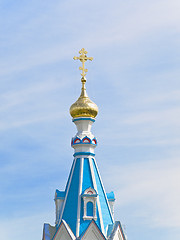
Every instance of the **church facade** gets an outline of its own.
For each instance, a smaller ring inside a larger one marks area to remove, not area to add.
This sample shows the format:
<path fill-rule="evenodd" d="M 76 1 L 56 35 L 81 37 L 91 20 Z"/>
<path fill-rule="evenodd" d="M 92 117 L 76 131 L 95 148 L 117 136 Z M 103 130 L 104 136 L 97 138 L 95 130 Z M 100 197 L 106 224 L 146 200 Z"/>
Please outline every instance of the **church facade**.
<path fill-rule="evenodd" d="M 66 186 L 64 191 L 55 190 L 56 217 L 55 226 L 51 226 L 50 224 L 44 224 L 42 240 L 73 240 L 77 239 L 90 240 L 103 240 L 107 239 L 112 240 L 127 240 L 120 221 L 114 221 L 114 207 L 115 197 L 113 192 L 106 193 L 95 158 L 95 153 L 94 151 L 97 145 L 97 138 L 92 134 L 91 129 L 92 125 L 95 121 L 98 111 L 97 105 L 90 100 L 86 92 L 85 86 L 87 69 L 85 69 L 85 62 L 93 59 L 86 56 L 87 52 L 83 49 L 79 50 L 80 56 L 73 58 L 81 61 L 82 65 L 79 69 L 82 70 L 81 77 L 82 86 L 80 98 L 69 108 L 73 123 L 77 126 L 77 134 L 72 138 L 71 145 L 74 149 L 74 158 Z"/>

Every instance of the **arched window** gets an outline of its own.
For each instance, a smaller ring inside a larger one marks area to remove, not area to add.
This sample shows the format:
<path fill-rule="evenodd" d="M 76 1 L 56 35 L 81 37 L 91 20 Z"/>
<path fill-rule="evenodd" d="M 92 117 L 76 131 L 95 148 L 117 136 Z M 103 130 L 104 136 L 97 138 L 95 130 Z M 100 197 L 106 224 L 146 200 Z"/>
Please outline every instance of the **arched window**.
<path fill-rule="evenodd" d="M 87 212 L 87 216 L 92 217 L 93 217 L 93 203 L 89 201 L 87 204 L 86 208 Z"/>
<path fill-rule="evenodd" d="M 96 208 L 97 194 L 95 190 L 96 189 L 94 189 L 90 187 L 85 190 L 84 191 L 81 196 L 82 196 L 84 204 L 84 209 L 83 220 L 93 220 L 91 219 L 97 220 L 96 212 Z"/>

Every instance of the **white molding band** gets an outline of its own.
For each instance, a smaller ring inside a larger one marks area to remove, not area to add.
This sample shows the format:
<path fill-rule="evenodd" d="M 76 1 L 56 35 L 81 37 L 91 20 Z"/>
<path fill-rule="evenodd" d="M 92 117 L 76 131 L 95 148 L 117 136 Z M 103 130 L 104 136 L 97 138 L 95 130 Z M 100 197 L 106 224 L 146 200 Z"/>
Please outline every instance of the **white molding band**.
<path fill-rule="evenodd" d="M 67 198 L 68 194 L 72 179 L 73 174 L 77 159 L 74 159 L 73 166 L 71 173 L 70 179 L 69 180 L 69 184 L 68 184 L 65 198 L 62 210 L 61 214 L 58 225 L 61 221 L 62 217 L 66 203 Z"/>
<path fill-rule="evenodd" d="M 80 219 L 80 215 L 81 205 L 81 198 L 82 186 L 83 174 L 84 158 L 80 158 L 80 168 L 79 183 L 78 198 L 78 203 L 77 216 L 76 231 L 76 237 L 79 237 Z"/>
<path fill-rule="evenodd" d="M 100 223 L 103 234 L 105 235 L 105 231 L 103 221 L 101 207 L 100 203 L 99 196 L 97 196 L 97 204 L 99 212 Z M 95 181 L 95 176 L 93 166 L 92 160 L 93 162 L 92 158 L 89 158 L 89 161 L 91 173 L 93 184 L 93 186 L 96 191 L 97 192 L 98 192 L 97 188 L 96 179 Z"/>

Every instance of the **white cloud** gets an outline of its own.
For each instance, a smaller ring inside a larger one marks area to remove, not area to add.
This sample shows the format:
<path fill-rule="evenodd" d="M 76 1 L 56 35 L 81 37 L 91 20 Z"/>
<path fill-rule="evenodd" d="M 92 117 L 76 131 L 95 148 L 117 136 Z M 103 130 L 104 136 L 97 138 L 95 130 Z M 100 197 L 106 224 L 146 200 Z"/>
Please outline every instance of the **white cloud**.
<path fill-rule="evenodd" d="M 180 177 L 179 173 L 180 171 L 180 159 L 176 158 L 137 163 L 126 166 L 108 166 L 108 172 L 105 170 L 107 177 L 112 180 L 110 184 L 116 188 L 115 194 L 117 199 L 116 206 L 117 211 L 120 212 L 120 209 L 125 208 L 127 211 L 129 207 L 132 212 L 132 216 L 135 214 L 140 221 L 144 221 L 148 224 L 153 227 L 180 227 Z"/>
<path fill-rule="evenodd" d="M 41 213 L 40 212 L 36 215 L 29 215 L 25 217 L 16 216 L 15 219 L 12 215 L 7 218 L 0 219 L 0 230 L 2 239 L 10 240 L 13 239 L 25 239 L 29 240 L 36 239 L 41 239 L 42 237 L 43 229 L 43 225 L 44 221 L 49 220 L 53 223 L 51 224 L 54 225 L 52 216 L 52 212 L 47 212 Z"/>
<path fill-rule="evenodd" d="M 175 108 L 156 110 L 158 111 L 151 111 L 136 113 L 133 115 L 126 117 L 121 123 L 133 125 L 141 124 L 145 124 L 150 123 L 150 124 L 155 123 L 156 127 L 163 126 L 180 126 L 179 117 L 180 119 L 180 107 L 173 107 Z"/>
<path fill-rule="evenodd" d="M 29 39 L 38 34 L 36 31 L 40 31 L 39 34 L 47 38 L 49 35 L 53 34 L 54 38 L 50 41 L 48 45 L 42 48 L 42 39 L 37 39 L 37 42 L 33 42 L 34 47 L 32 48 L 31 44 L 22 46 L 24 50 L 14 54 L 6 55 L 1 63 L 2 65 L 0 74 L 4 75 L 16 72 L 20 72 L 33 67 L 57 61 L 66 59 L 72 56 L 73 50 L 85 44 L 89 49 L 94 48 L 96 49 L 105 46 L 109 46 L 114 43 L 122 44 L 133 43 L 137 39 L 141 39 L 150 35 L 156 36 L 160 35 L 159 31 L 169 31 L 173 29 L 178 32 L 179 30 L 180 19 L 178 10 L 179 6 L 179 2 L 174 0 L 170 2 L 167 0 L 165 1 L 150 1 L 152 2 L 142 1 L 134 2 L 132 1 L 125 3 L 121 1 L 113 1 L 113 4 L 108 4 L 108 7 L 102 7 L 102 1 L 98 2 L 90 2 L 83 3 L 84 8 L 88 8 L 89 17 L 92 21 L 86 21 L 87 17 L 86 11 L 79 12 L 79 6 L 81 5 L 82 1 L 75 2 L 69 1 L 58 6 L 56 4 L 52 7 L 49 13 L 49 9 L 44 9 L 49 14 L 41 13 L 39 17 L 34 19 L 33 17 L 26 22 L 19 23 L 21 27 L 18 34 L 13 35 L 14 42 L 18 38 L 17 42 L 29 43 Z M 65 37 L 68 33 L 71 36 L 72 40 L 65 41 Z M 6 46 L 8 49 L 8 42 L 11 42 L 11 35 L 10 35 Z M 85 29 L 82 35 L 78 29 Z M 17 48 L 22 47 L 17 44 Z M 56 41 L 54 43 L 54 39 L 60 40 Z M 93 8 L 96 4 L 96 9 Z M 54 31 L 57 34 L 54 36 Z"/>
<path fill-rule="evenodd" d="M 61 88 L 68 84 L 66 83 L 68 82 L 58 81 L 60 82 L 53 80 L 55 79 L 51 79 L 41 82 L 33 83 L 33 84 L 25 88 L 19 90 L 18 87 L 13 90 L 10 90 L 2 94 L 1 93 L 0 99 L 2 104 L 0 110 L 0 112 L 16 105 L 23 104 L 29 101 L 32 101 L 32 95 L 33 97 L 33 98 L 49 92 L 50 93 L 54 90 L 58 88 Z"/>
<path fill-rule="evenodd" d="M 159 91 L 152 94 L 146 94 L 146 95 L 142 93 L 138 95 L 136 99 L 135 98 L 136 104 L 137 104 L 141 106 L 141 108 L 144 107 L 148 108 L 150 106 L 155 107 L 159 105 L 159 104 L 163 104 L 163 106 L 171 104 L 174 105 L 180 105 L 180 89 L 176 89 L 167 91 L 163 89 L 162 88 L 162 92 L 159 92 Z M 132 102 L 129 102 L 129 104 L 131 103 L 132 105 Z M 128 103 L 127 104 L 128 106 Z"/>
<path fill-rule="evenodd" d="M 180 115 L 180 108 L 179 107 L 170 109 L 172 108 L 147 111 L 141 110 L 143 111 L 136 111 L 133 113 L 128 112 L 128 113 L 121 115 L 121 112 L 113 117 L 105 116 L 107 122 L 113 122 L 113 124 L 110 128 L 103 124 L 100 128 L 98 134 L 99 138 L 103 139 L 103 144 L 111 146 L 111 145 L 116 146 L 124 146 L 122 145 L 131 146 L 143 146 L 147 145 L 152 146 L 152 145 L 157 146 L 168 146 L 179 145 L 180 141 L 179 131 L 180 127 L 180 121 L 179 123 Z"/>
<path fill-rule="evenodd" d="M 58 103 L 50 101 L 49 98 L 50 94 L 51 96 L 56 95 L 57 89 L 62 89 L 67 87 L 68 83 L 67 81 L 57 81 L 53 79 L 49 79 L 43 82 L 41 82 L 28 84 L 28 86 L 20 87 L 20 90 L 18 87 L 8 91 L 8 90 L 0 96 L 1 105 L 0 108 L 0 113 L 1 117 L 0 124 L 0 130 L 6 130 L 12 128 L 20 127 L 29 124 L 47 121 L 53 121 L 63 117 L 66 114 L 61 106 L 61 111 L 55 111 Z"/>
<path fill-rule="evenodd" d="M 174 78 L 178 84 L 179 68 L 173 63 L 178 60 L 180 15 L 179 10 L 180 0 L 126 1 L 120 1 L 114 0 L 109 2 L 99 1 L 56 1 L 48 5 L 43 1 L 36 1 L 19 6 L 18 11 L 10 9 L 1 17 L 5 18 L 6 24 L 2 25 L 2 53 L 0 74 L 3 80 L 1 86 L 6 86 L 7 81 L 13 83 L 14 88 L 3 93 L 0 98 L 1 105 L 0 110 L 1 115 L 0 126 L 0 131 L 16 128 L 23 131 L 23 126 L 36 122 L 36 129 L 44 121 L 49 121 L 49 128 L 54 125 L 54 121 L 65 116 L 63 101 L 52 104 L 56 88 L 64 101 L 66 95 L 64 89 L 74 78 L 66 65 L 64 70 L 59 75 L 63 76 L 68 75 L 63 81 L 53 80 L 53 85 L 49 78 L 43 81 L 26 85 L 18 90 L 18 83 L 23 74 L 27 76 L 38 69 L 37 78 L 42 79 L 43 71 L 42 66 L 58 62 L 63 70 L 64 61 L 71 59 L 76 51 L 84 47 L 91 53 L 99 54 L 99 63 L 97 73 L 104 73 L 104 81 L 111 82 L 115 87 L 112 99 L 118 104 L 111 107 L 111 114 L 107 109 L 107 114 L 102 117 L 102 124 L 98 130 L 104 141 L 106 150 L 111 145 L 141 146 L 143 151 L 144 145 L 165 146 L 166 149 L 174 145 L 174 155 L 168 159 L 159 159 L 159 155 L 155 153 L 157 162 L 139 163 L 136 156 L 136 164 L 124 166 L 116 165 L 103 170 L 106 175 L 106 182 L 117 187 L 116 192 L 117 200 L 116 209 L 121 217 L 119 206 L 127 209 L 133 207 L 134 221 L 146 219 L 149 226 L 162 227 L 180 227 L 180 211 L 179 207 L 180 197 L 179 173 L 180 169 L 177 149 L 180 143 L 179 132 L 179 123 L 180 115 L 179 100 L 180 92 L 177 85 L 173 85 Z M 54 217 L 54 211 L 43 214 L 38 212 L 38 216 L 18 217 L 18 211 L 14 208 L 14 219 L 8 211 L 8 207 L 6 204 L 8 219 L 3 218 L 0 222 L 1 237 L 7 240 L 12 239 L 36 239 L 42 237 L 42 226 L 44 221 L 52 222 L 50 215 Z M 1 167 L 1 181 L 5 186 L 10 185 L 14 175 L 19 172 L 38 175 L 37 166 L 36 150 L 31 164 L 22 163 L 16 151 L 21 151 L 21 149 L 13 149 L 14 155 L 13 165 L 10 160 L 6 166 Z M 161 70 L 151 68 L 152 59 L 165 58 L 156 50 L 161 45 L 165 46 L 162 51 L 172 51 L 167 58 L 172 64 L 173 71 L 163 66 Z M 119 79 L 120 70 L 125 68 L 127 76 L 129 71 L 133 70 L 129 67 L 137 64 L 144 80 L 144 85 L 136 80 L 127 78 Z M 53 145 L 55 149 L 61 147 L 52 142 L 50 136 L 45 137 L 42 126 L 41 133 L 36 133 L 29 129 L 26 133 L 39 142 L 38 134 L 43 136 L 43 141 L 49 142 L 48 147 Z M 124 98 L 125 106 L 122 112 L 117 110 L 121 93 Z M 5 149 L 9 150 L 9 141 L 20 142 L 17 132 L 13 139 L 5 141 Z M 67 138 L 66 126 L 63 128 L 59 125 L 63 140 Z M 41 174 L 46 176 L 49 171 L 54 171 L 47 164 Z M 155 49 L 147 44 L 146 39 L 157 42 Z M 116 78 L 107 78 L 106 74 L 113 75 L 115 67 Z M 103 93 L 99 96 L 105 100 L 110 92 L 106 91 L 107 95 Z M 137 81 L 143 93 L 137 92 Z M 59 70 L 57 66 L 52 72 L 59 74 Z M 3 175 L 10 178 L 5 184 Z M 167 40 L 172 38 L 174 40 L 172 46 Z M 144 72 L 141 72 L 140 64 L 144 64 Z M 63 169 L 64 158 L 59 161 Z M 155 83 L 159 83 L 159 87 L 155 90 Z M 108 109 L 102 99 L 103 108 Z M 118 55 L 121 50 L 124 51 L 122 55 Z M 134 80 L 134 88 L 130 87 Z M 105 128 L 103 122 L 108 122 Z M 43 161 L 58 161 L 50 159 Z M 30 195 L 33 191 L 30 185 Z M 150 72 L 150 77 L 147 73 L 146 69 Z M 155 239 L 161 239 L 157 235 Z M 138 56 L 139 49 L 141 52 Z M 35 197 L 32 193 L 31 197 Z"/>

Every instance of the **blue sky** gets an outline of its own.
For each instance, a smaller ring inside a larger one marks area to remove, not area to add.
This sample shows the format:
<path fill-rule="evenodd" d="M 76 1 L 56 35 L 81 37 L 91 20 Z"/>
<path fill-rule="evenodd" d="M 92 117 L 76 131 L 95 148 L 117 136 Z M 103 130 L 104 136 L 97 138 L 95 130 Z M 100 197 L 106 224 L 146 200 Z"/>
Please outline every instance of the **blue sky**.
<path fill-rule="evenodd" d="M 73 150 L 70 146 L 71 137 L 75 136 L 76 130 L 69 114 L 69 107 L 78 97 L 80 93 L 80 80 L 79 63 L 72 59 L 83 46 L 88 52 L 88 56 L 93 57 L 93 62 L 87 63 L 88 72 L 87 77 L 87 90 L 89 97 L 100 107 L 96 122 L 93 127 L 93 132 L 98 139 L 98 146 L 96 150 L 96 158 L 107 193 L 113 189 L 116 195 L 115 218 L 121 221 L 125 227 L 128 238 L 133 240 L 146 239 L 163 240 L 180 239 L 180 87 L 180 16 L 179 12 L 180 4 L 179 0 L 140 0 L 134 1 L 130 0 L 94 1 L 81 0 L 53 1 L 41 0 L 21 1 L 0 0 L 0 85 L 0 230 L 2 239 L 26 240 L 41 239 L 43 223 L 48 222 L 54 225 L 55 217 L 54 194 L 56 188 L 63 190 L 65 186 L 73 158 Z"/>

